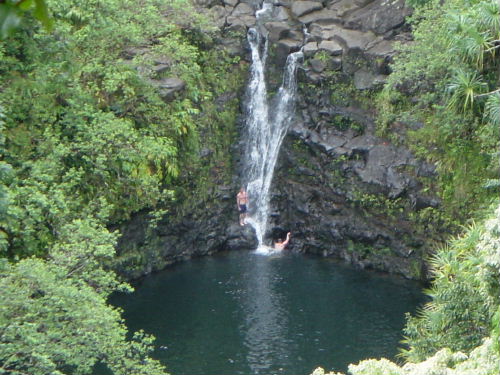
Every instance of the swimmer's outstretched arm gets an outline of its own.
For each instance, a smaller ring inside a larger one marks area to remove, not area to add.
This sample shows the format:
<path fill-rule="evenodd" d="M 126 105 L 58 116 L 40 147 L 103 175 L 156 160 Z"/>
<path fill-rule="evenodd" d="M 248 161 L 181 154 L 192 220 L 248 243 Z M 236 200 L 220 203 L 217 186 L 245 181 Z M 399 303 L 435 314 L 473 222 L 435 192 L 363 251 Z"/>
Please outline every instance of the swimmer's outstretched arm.
<path fill-rule="evenodd" d="M 289 242 L 291 234 L 291 232 L 288 232 L 286 238 L 287 239 L 283 242 L 282 246 L 283 244 L 283 247 L 287 245 Z"/>

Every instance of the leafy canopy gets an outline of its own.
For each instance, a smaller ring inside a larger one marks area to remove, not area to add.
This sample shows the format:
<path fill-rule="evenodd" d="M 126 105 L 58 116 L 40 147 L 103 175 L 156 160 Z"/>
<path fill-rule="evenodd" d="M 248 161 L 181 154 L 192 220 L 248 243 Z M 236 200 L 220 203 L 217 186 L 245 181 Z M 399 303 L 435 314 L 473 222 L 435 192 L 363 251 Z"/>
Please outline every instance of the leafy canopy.
<path fill-rule="evenodd" d="M 163 207 L 174 199 L 182 180 L 202 175 L 199 158 L 200 136 L 207 136 L 206 144 L 213 147 L 215 157 L 221 158 L 229 152 L 237 101 L 233 100 L 223 109 L 212 103 L 212 98 L 225 92 L 230 84 L 238 84 L 229 74 L 233 61 L 222 52 L 211 49 L 213 26 L 185 0 L 160 1 L 148 0 L 141 2 L 140 13 L 134 0 L 85 1 L 51 0 L 46 2 L 53 21 L 53 29 L 42 28 L 33 12 L 14 13 L 24 21 L 16 24 L 16 33 L 9 29 L 0 43 L 0 150 L 2 157 L 0 164 L 0 286 L 3 296 L 0 311 L 0 371 L 15 374 L 88 374 L 98 362 L 117 374 L 164 374 L 166 369 L 150 357 L 153 339 L 139 331 L 130 341 L 118 310 L 107 304 L 107 297 L 115 290 L 131 290 L 108 268 L 116 259 L 115 246 L 119 234 L 107 228 L 128 219 L 135 212 Z M 185 83 L 184 91 L 165 99 L 157 82 L 174 76 Z M 39 3 L 7 1 L 1 3 L 15 8 Z"/>

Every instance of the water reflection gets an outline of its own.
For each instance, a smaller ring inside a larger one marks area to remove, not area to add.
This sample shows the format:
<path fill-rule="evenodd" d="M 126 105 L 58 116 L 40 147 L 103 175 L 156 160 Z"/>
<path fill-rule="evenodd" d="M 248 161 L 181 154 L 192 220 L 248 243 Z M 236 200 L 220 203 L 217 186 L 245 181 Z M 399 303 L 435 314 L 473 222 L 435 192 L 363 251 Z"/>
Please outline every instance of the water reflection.
<path fill-rule="evenodd" d="M 355 363 L 364 358 L 392 357 L 396 354 L 406 311 L 413 311 L 422 298 L 418 285 L 407 281 L 381 275 L 353 270 L 324 259 L 291 254 L 287 252 L 267 256 L 249 252 L 236 252 L 229 254 L 193 260 L 146 278 L 132 295 L 116 295 L 112 303 L 123 308 L 127 326 L 133 331 L 141 329 L 156 336 L 154 357 L 164 363 L 171 374 L 209 375 L 258 374 L 306 375 L 319 365 L 329 370 L 346 372 L 348 363 Z"/>
<path fill-rule="evenodd" d="M 284 295 L 279 288 L 283 281 L 277 270 L 277 262 L 273 262 L 281 254 L 275 254 L 270 256 L 256 255 L 255 260 L 251 265 L 244 279 L 247 294 L 242 307 L 244 311 L 245 319 L 244 325 L 240 327 L 244 334 L 244 345 L 248 348 L 247 361 L 253 374 L 268 373 L 280 363 L 284 363 L 290 354 L 289 347 L 290 343 L 287 336 L 289 321 L 284 301 Z"/>

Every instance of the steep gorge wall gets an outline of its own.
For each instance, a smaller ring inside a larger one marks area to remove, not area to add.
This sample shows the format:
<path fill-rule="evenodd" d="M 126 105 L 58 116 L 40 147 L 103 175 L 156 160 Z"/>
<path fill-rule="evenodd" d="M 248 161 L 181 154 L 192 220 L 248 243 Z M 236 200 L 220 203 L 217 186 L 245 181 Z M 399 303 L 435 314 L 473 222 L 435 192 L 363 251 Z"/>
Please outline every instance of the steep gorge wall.
<path fill-rule="evenodd" d="M 390 71 L 390 63 L 395 53 L 394 44 L 412 39 L 404 18 L 410 14 L 403 1 L 369 1 L 338 1 L 322 2 L 298 1 L 285 5 L 289 18 L 278 23 L 274 22 L 266 25 L 274 42 L 274 63 L 279 66 L 285 54 L 302 46 L 306 58 L 300 75 L 299 96 L 295 121 L 284 144 L 278 169 L 275 177 L 272 204 L 275 213 L 272 217 L 275 233 L 290 230 L 294 233 L 293 249 L 317 254 L 338 256 L 362 268 L 369 267 L 398 273 L 415 278 L 425 275 L 423 257 L 428 251 L 430 240 L 439 236 L 435 229 L 428 227 L 424 217 L 427 209 L 439 206 L 439 200 L 425 193 L 422 180 L 434 178 L 434 167 L 416 159 L 408 150 L 376 136 L 376 113 L 374 100 Z M 276 33 L 278 26 L 282 31 Z"/>
<path fill-rule="evenodd" d="M 433 179 L 433 167 L 415 159 L 409 151 L 376 136 L 374 96 L 390 73 L 390 63 L 394 54 L 394 43 L 412 39 L 404 21 L 409 12 L 402 0 L 283 1 L 277 2 L 272 16 L 264 25 L 270 41 L 269 87 L 275 88 L 280 84 L 283 65 L 288 53 L 304 48 L 305 60 L 299 74 L 299 96 L 295 120 L 283 146 L 273 185 L 271 225 L 273 236 L 290 229 L 293 233 L 292 250 L 342 258 L 361 267 L 368 267 L 399 273 L 412 278 L 423 277 L 424 266 L 422 258 L 427 251 L 429 242 L 438 235 L 423 219 L 426 209 L 439 206 L 438 200 L 423 193 L 422 179 Z M 250 227 L 238 227 L 234 196 L 239 182 L 236 176 L 230 184 L 218 185 L 200 202 L 195 195 L 189 199 L 194 203 L 181 214 L 169 213 L 152 225 L 147 213 L 139 214 L 123 229 L 119 269 L 130 277 L 135 277 L 177 261 L 222 250 L 254 247 L 255 241 Z M 226 49 L 230 55 L 249 60 L 246 31 L 255 24 L 255 12 L 260 6 L 257 1 L 217 0 L 199 0 L 199 5 L 209 9 L 222 32 L 216 47 Z M 231 174 L 238 176 L 240 147 L 235 141 Z M 244 97 L 242 88 L 228 95 Z M 243 119 L 240 115 L 239 128 L 241 133 Z"/>

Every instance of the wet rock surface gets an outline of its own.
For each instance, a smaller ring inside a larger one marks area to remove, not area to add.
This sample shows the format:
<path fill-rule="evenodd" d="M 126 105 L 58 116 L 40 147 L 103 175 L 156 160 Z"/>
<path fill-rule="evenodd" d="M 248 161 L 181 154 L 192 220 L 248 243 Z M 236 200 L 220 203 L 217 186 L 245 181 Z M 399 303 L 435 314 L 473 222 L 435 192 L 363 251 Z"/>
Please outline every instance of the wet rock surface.
<path fill-rule="evenodd" d="M 287 0 L 275 2 L 272 14 L 266 17 L 261 25 L 268 34 L 270 42 L 270 59 L 277 65 L 282 66 L 285 62 L 284 55 L 305 45 L 304 51 L 308 57 L 313 57 L 317 53 L 326 52 L 333 56 L 337 56 L 336 66 L 341 67 L 344 73 L 353 74 L 363 68 L 357 79 L 363 89 L 372 88 L 384 82 L 384 76 L 390 73 L 389 65 L 394 54 L 394 41 L 408 39 L 409 32 L 404 19 L 410 14 L 410 8 L 406 7 L 404 0 L 351 0 L 301 1 Z M 203 0 L 197 0 L 202 6 L 208 7 L 216 24 L 221 28 L 223 40 L 228 44 L 228 39 L 240 43 L 240 50 L 246 50 L 245 34 L 248 28 L 256 26 L 255 12 L 260 8 L 262 2 L 249 0 L 221 0 L 208 2 Z M 324 76 L 312 70 L 308 74 L 310 80 L 316 82 Z M 304 30 L 308 30 L 304 36 Z"/>
<path fill-rule="evenodd" d="M 119 273 L 128 279 L 133 279 L 162 269 L 171 264 L 196 257 L 209 255 L 222 250 L 251 250 L 257 248 L 257 242 L 254 230 L 250 225 L 240 226 L 238 222 L 238 215 L 235 205 L 235 197 L 232 193 L 238 191 L 227 186 L 220 186 L 218 191 L 204 202 L 199 202 L 183 214 L 174 212 L 165 215 L 159 220 L 154 220 L 150 213 L 146 212 L 138 213 L 128 222 L 118 228 L 122 234 L 117 245 L 118 252 L 117 263 L 113 266 Z"/>
<path fill-rule="evenodd" d="M 272 206 L 273 212 L 271 230 L 279 229 L 293 232 L 292 250 L 342 258 L 361 268 L 372 268 L 400 274 L 410 278 L 418 278 L 425 272 L 422 257 L 427 251 L 427 237 L 415 227 L 409 217 L 410 213 L 429 207 L 437 207 L 440 200 L 425 195 L 416 176 L 424 174 L 433 176 L 433 167 L 414 158 L 408 150 L 393 145 L 374 135 L 374 125 L 370 114 L 353 109 L 345 109 L 344 116 L 352 115 L 364 128 L 362 133 L 349 129 L 339 130 L 330 125 L 319 124 L 307 116 L 299 115 L 283 146 L 273 185 Z M 336 108 L 323 108 L 324 112 L 335 112 Z M 308 113 L 307 107 L 303 112 Z"/>
<path fill-rule="evenodd" d="M 439 205 L 439 200 L 423 193 L 419 177 L 433 178 L 434 167 L 417 160 L 408 150 L 376 136 L 373 98 L 368 94 L 381 88 L 390 72 L 395 42 L 411 39 L 404 19 L 410 13 L 403 0 L 348 0 L 304 1 L 282 0 L 276 3 L 273 12 L 259 27 L 269 35 L 269 87 L 271 91 L 279 85 L 286 56 L 303 47 L 305 59 L 298 76 L 300 88 L 295 120 L 284 143 L 273 182 L 272 209 L 270 233 L 284 233 L 290 229 L 293 235 L 290 247 L 293 251 L 340 257 L 362 268 L 375 268 L 415 278 L 422 277 L 423 257 L 427 250 L 428 237 L 415 229 L 410 217 L 414 212 Z M 256 247 L 255 236 L 250 226 L 239 227 L 234 205 L 234 196 L 238 188 L 236 181 L 234 186 L 224 187 L 210 199 L 209 209 L 197 207 L 178 217 L 166 216 L 151 230 L 147 214 L 139 214 L 123 228 L 124 234 L 119 243 L 123 251 L 120 268 L 130 277 L 136 277 L 177 261 L 228 249 L 252 249 Z M 225 49 L 230 56 L 238 56 L 250 62 L 246 31 L 256 23 L 255 11 L 261 7 L 259 1 L 217 0 L 198 0 L 198 5 L 208 8 L 221 33 L 215 40 L 215 47 Z M 145 52 L 141 51 L 127 51 L 128 59 Z M 182 93 L 182 86 L 179 81 L 173 93 Z M 169 62 L 158 62 L 159 67 Z M 235 152 L 241 152 L 241 148 L 235 147 Z"/>
<path fill-rule="evenodd" d="M 424 270 L 422 258 L 427 249 L 427 238 L 414 228 L 410 217 L 413 212 L 439 205 L 439 200 L 425 195 L 418 177 L 425 176 L 432 178 L 435 168 L 416 159 L 408 150 L 376 136 L 374 106 L 368 94 L 382 87 L 391 71 L 389 66 L 394 55 L 394 42 L 411 39 L 404 19 L 410 13 L 403 0 L 331 0 L 326 2 L 306 1 L 281 1 L 274 10 L 273 17 L 279 13 L 280 18 L 269 20 L 264 24 L 270 39 L 269 69 L 280 75 L 287 55 L 303 47 L 305 61 L 299 74 L 300 89 L 295 121 L 283 146 L 273 185 L 272 209 L 270 233 L 285 232 L 291 229 L 294 234 L 291 246 L 292 250 L 328 256 L 338 256 L 362 268 L 374 268 L 398 273 L 410 277 L 421 277 Z M 271 90 L 279 84 L 279 79 L 270 79 Z M 365 101 L 356 99 L 364 95 Z M 343 95 L 348 100 L 339 100 Z"/>

